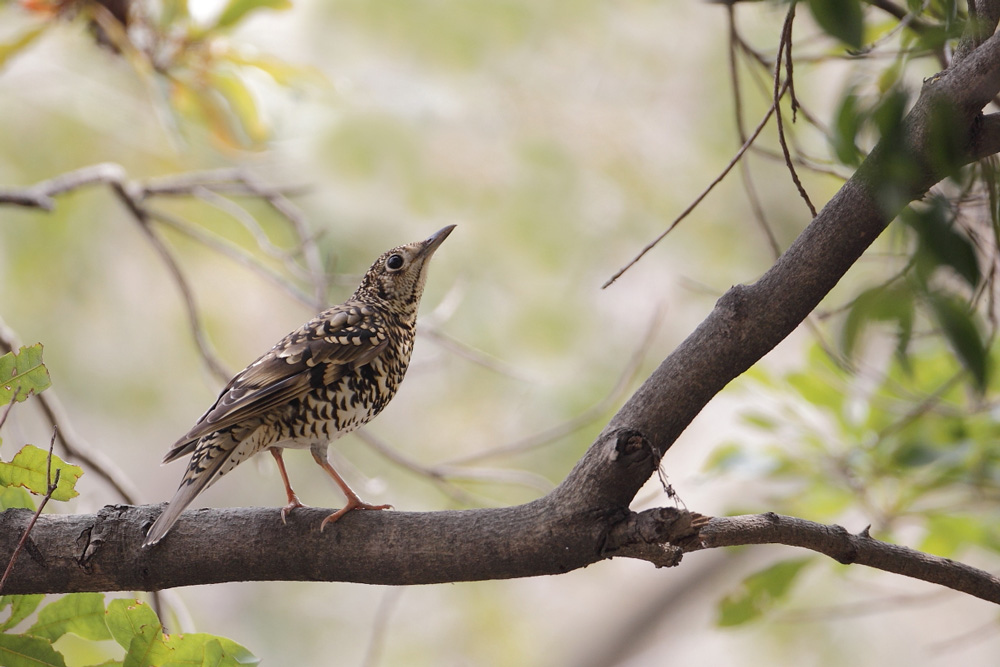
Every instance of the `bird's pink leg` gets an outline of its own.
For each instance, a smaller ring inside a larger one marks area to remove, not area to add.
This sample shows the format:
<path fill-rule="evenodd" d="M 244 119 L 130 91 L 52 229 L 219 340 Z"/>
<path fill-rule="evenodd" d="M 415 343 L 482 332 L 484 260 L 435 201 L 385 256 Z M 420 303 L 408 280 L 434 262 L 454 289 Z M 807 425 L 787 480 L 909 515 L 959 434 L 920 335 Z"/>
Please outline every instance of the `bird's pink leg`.
<path fill-rule="evenodd" d="M 364 503 L 337 472 L 322 453 L 312 451 L 314 460 L 334 479 L 348 500 L 344 507 L 326 517 L 321 524 L 321 533 L 328 523 L 333 523 L 340 519 L 343 515 L 355 509 L 372 510 L 379 510 L 392 509 L 392 505 L 373 505 Z"/>
<path fill-rule="evenodd" d="M 282 449 L 275 447 L 268 450 L 275 459 L 280 474 L 285 487 L 288 503 L 285 507 L 281 509 L 280 514 L 283 523 L 286 523 L 286 517 L 288 512 L 297 508 L 306 507 L 298 498 L 291 486 L 289 480 L 283 461 L 282 454 Z"/>

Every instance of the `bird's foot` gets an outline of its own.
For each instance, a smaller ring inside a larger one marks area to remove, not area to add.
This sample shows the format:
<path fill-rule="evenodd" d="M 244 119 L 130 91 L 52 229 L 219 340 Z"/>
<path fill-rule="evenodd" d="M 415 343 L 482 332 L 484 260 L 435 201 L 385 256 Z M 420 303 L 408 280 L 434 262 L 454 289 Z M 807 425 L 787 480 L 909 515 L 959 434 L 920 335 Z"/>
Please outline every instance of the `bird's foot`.
<path fill-rule="evenodd" d="M 323 531 L 328 523 L 334 523 L 347 513 L 353 510 L 380 510 L 393 509 L 393 506 L 388 504 L 376 505 L 365 503 L 356 498 L 349 500 L 347 505 L 326 517 L 321 524 L 320 530 Z"/>
<path fill-rule="evenodd" d="M 287 524 L 287 514 L 292 510 L 299 508 L 309 507 L 308 506 L 300 502 L 297 497 L 293 496 L 290 499 L 288 504 L 280 510 L 280 514 L 283 524 Z"/>

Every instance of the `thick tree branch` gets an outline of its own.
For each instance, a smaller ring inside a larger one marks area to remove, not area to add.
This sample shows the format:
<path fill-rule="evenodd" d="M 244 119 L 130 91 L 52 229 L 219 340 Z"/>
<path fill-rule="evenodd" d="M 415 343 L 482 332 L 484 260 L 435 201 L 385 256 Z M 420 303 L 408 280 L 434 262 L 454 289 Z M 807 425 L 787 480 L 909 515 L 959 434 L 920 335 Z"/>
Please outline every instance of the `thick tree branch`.
<path fill-rule="evenodd" d="M 700 326 L 671 354 L 619 411 L 559 487 L 545 497 L 518 507 L 425 513 L 354 512 L 321 534 L 317 529 L 327 509 L 294 511 L 288 525 L 283 527 L 276 509 L 204 510 L 186 512 L 169 537 L 152 549 L 139 549 L 143 534 L 157 513 L 157 507 L 110 507 L 95 516 L 41 516 L 14 570 L 9 592 L 147 589 L 262 578 L 408 584 L 531 576 L 564 572 L 615 555 L 636 555 L 667 566 L 683 551 L 728 544 L 760 542 L 774 527 L 743 526 L 735 519 L 714 519 L 697 534 L 699 517 L 673 520 L 671 509 L 636 515 L 627 508 L 639 489 L 657 469 L 665 452 L 714 395 L 784 339 L 817 305 L 907 203 L 918 198 L 957 167 L 999 150 L 997 119 L 982 116 L 982 108 L 1000 91 L 1000 35 L 994 34 L 926 86 L 905 121 L 901 140 L 891 145 L 880 143 L 860 168 L 759 281 L 730 289 Z M 865 536 L 832 535 L 830 544 L 817 550 L 840 557 L 850 552 L 854 561 L 892 569 Z M 10 556 L 9 535 L 20 535 L 30 513 L 13 509 L 0 515 L 0 563 Z M 995 582 L 970 573 L 972 583 L 953 586 L 976 595 L 979 583 L 995 591 L 984 598 L 996 601 Z M 946 122 L 953 159 L 944 163 L 937 155 L 943 118 Z M 893 563 L 910 558 L 910 551 L 895 548 Z M 729 536 L 726 528 L 744 530 L 744 542 Z M 901 573 L 921 577 L 923 569 L 898 567 Z M 790 539 L 778 530 L 769 539 Z M 948 564 L 935 558 L 930 570 Z M 674 544 L 663 557 L 663 543 Z"/>
<path fill-rule="evenodd" d="M 861 564 L 942 585 L 1000 605 L 1000 578 L 964 564 L 876 540 L 866 530 L 854 535 L 844 529 L 774 514 L 711 518 L 671 507 L 606 515 L 585 512 L 557 515 L 559 509 L 545 499 L 513 508 L 440 512 L 356 512 L 321 533 L 317 527 L 329 510 L 314 508 L 294 511 L 284 526 L 274 508 L 206 509 L 186 513 L 170 538 L 153 550 L 138 549 L 145 531 L 157 514 L 157 507 L 108 506 L 96 515 L 44 515 L 38 518 L 4 593 L 131 590 L 252 580 L 339 581 L 392 585 L 422 584 L 558 574 L 611 557 L 639 558 L 662 568 L 677 565 L 684 553 L 712 548 L 752 544 L 782 544 L 814 550 L 845 564 Z M 14 549 L 36 515 L 28 510 L 10 510 L 0 515 L 0 554 Z"/>

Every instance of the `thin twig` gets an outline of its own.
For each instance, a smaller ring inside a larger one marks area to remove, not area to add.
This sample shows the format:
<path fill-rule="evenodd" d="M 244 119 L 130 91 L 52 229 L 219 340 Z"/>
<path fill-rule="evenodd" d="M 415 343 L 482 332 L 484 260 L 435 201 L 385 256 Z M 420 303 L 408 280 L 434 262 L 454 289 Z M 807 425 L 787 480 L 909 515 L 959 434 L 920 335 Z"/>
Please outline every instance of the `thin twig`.
<path fill-rule="evenodd" d="M 780 110 L 780 100 L 783 94 L 781 82 L 781 72 L 782 54 L 786 57 L 786 69 L 785 86 L 789 92 L 793 117 L 793 123 L 797 107 L 797 102 L 794 95 L 791 52 L 792 48 L 792 28 L 797 2 L 793 0 L 790 4 L 782 30 L 778 51 L 775 61 L 775 68 L 773 90 L 773 105 L 777 109 L 776 122 L 779 142 L 791 177 L 800 195 L 809 209 L 813 218 L 817 215 L 817 211 L 800 180 L 793 164 L 784 129 L 783 116 Z"/>
<path fill-rule="evenodd" d="M 326 305 L 329 286 L 316 236 L 310 233 L 305 217 L 282 191 L 265 185 L 249 172 L 243 171 L 240 178 L 248 185 L 277 212 L 290 222 L 297 235 L 307 271 L 313 285 L 317 309 L 323 309 Z"/>
<path fill-rule="evenodd" d="M 56 196 L 88 185 L 101 184 L 109 186 L 135 218 L 149 241 L 162 259 L 181 293 L 197 348 L 210 371 L 222 381 L 227 381 L 231 374 L 216 357 L 205 335 L 192 290 L 173 255 L 151 226 L 154 215 L 146 206 L 145 199 L 157 195 L 175 195 L 200 196 L 218 206 L 219 202 L 215 195 L 218 191 L 235 190 L 234 194 L 260 197 L 289 221 L 298 236 L 299 246 L 292 254 L 301 253 L 307 266 L 305 276 L 313 286 L 314 296 L 307 302 L 318 310 L 324 306 L 327 281 L 315 237 L 309 235 L 304 218 L 286 196 L 290 189 L 265 186 L 243 169 L 225 169 L 190 173 L 150 179 L 144 183 L 129 180 L 125 168 L 113 163 L 101 163 L 68 172 L 26 188 L 0 188 L 0 203 L 27 206 L 49 211 L 54 208 Z M 231 206 L 227 211 L 249 228 L 259 243 L 262 239 L 255 221 L 248 224 L 248 216 L 240 214 Z M 291 295 L 301 299 L 301 292 L 290 288 Z M 164 214 L 155 214 L 161 221 Z"/>
<path fill-rule="evenodd" d="M 727 24 L 729 35 L 728 61 L 734 108 L 735 123 L 740 143 L 746 143 L 746 135 L 743 119 L 743 108 L 741 86 L 737 59 L 739 50 L 740 37 L 736 25 L 734 9 L 733 5 L 727 5 Z M 781 251 L 780 246 L 769 224 L 753 183 L 749 166 L 745 159 L 740 162 L 742 180 L 754 217 L 765 236 L 775 258 L 779 256 Z"/>
<path fill-rule="evenodd" d="M 11 399 L 5 407 L 3 412 L 0 416 L 0 430 L 5 423 L 8 416 L 15 402 L 16 402 L 17 394 L 16 392 L 12 395 Z"/>
<path fill-rule="evenodd" d="M 149 216 L 158 222 L 192 239 L 210 249 L 231 259 L 289 293 L 292 297 L 311 308 L 315 306 L 314 300 L 286 278 L 251 255 L 242 251 L 239 247 L 220 238 L 212 235 L 180 218 L 159 210 L 147 209 Z"/>
<path fill-rule="evenodd" d="M 997 637 L 997 623 L 993 617 L 987 621 L 947 639 L 932 643 L 928 647 L 928 651 L 933 655 L 941 655 L 946 653 L 953 659 L 959 650 L 966 649 L 978 642 L 982 642 Z"/>
<path fill-rule="evenodd" d="M 195 301 L 193 291 L 175 259 L 161 238 L 155 233 L 150 224 L 150 215 L 137 198 L 132 196 L 126 184 L 112 183 L 112 189 L 134 217 L 139 227 L 159 255 L 179 290 L 186 310 L 190 329 L 203 360 L 211 372 L 224 383 L 233 375 L 217 358 L 207 339 Z"/>
<path fill-rule="evenodd" d="M 631 260 L 602 285 L 602 289 L 606 288 L 611 285 L 663 239 L 685 218 L 690 214 L 725 177 L 742 157 L 759 135 L 776 109 L 773 104 L 753 132 L 722 171 L 664 231 L 648 244 Z"/>
<path fill-rule="evenodd" d="M 627 362 L 610 392 L 598 402 L 574 417 L 534 435 L 503 445 L 477 452 L 448 461 L 449 465 L 464 465 L 500 456 L 509 456 L 539 448 L 573 433 L 599 418 L 616 403 L 632 384 L 651 345 L 662 321 L 663 313 L 662 308 L 654 314 L 641 341 Z"/>
<path fill-rule="evenodd" d="M 54 198 L 59 195 L 94 183 L 107 184 L 125 179 L 124 169 L 117 164 L 109 163 L 100 163 L 64 173 L 51 179 L 40 182 L 28 188 L 0 188 L 0 203 L 5 203 L 38 208 L 48 211 L 53 210 L 55 205 Z"/>
<path fill-rule="evenodd" d="M 811 623 L 834 620 L 838 618 L 856 620 L 862 617 L 871 615 L 882 614 L 903 608 L 910 608 L 919 604 L 936 604 L 953 593 L 946 589 L 936 589 L 929 593 L 917 594 L 905 594 L 840 604 L 802 609 L 797 609 L 781 616 L 777 619 L 788 624 Z"/>
<path fill-rule="evenodd" d="M 380 661 L 388 634 L 389 622 L 390 617 L 397 607 L 405 589 L 401 587 L 390 587 L 386 588 L 378 605 L 372 625 L 371 634 L 364 659 L 361 667 L 376 667 Z"/>
<path fill-rule="evenodd" d="M 313 241 L 313 238 L 300 238 L 297 246 L 287 250 L 278 247 L 272 243 L 267 233 L 253 215 L 242 206 L 231 199 L 220 195 L 210 188 L 200 187 L 192 190 L 192 195 L 228 214 L 250 232 L 258 246 L 264 253 L 281 262 L 292 275 L 315 285 L 312 270 L 304 269 L 293 259 L 304 254 L 304 248 Z M 313 310 L 323 310 L 326 306 L 325 300 L 314 295 L 306 301 Z M 301 234 L 302 230 L 295 229 L 296 234 Z M 266 197 L 267 193 L 262 193 L 261 197 Z M 248 185 L 248 189 L 253 189 Z"/>
<path fill-rule="evenodd" d="M 445 349 L 468 361 L 499 374 L 523 382 L 527 382 L 531 379 L 524 373 L 507 363 L 487 353 L 459 340 L 437 328 L 438 327 L 421 327 L 421 332 L 424 337 L 433 340 Z"/>
<path fill-rule="evenodd" d="M 502 469 L 470 468 L 446 464 L 441 464 L 429 466 L 418 463 L 412 459 L 401 454 L 398 450 L 365 428 L 355 432 L 359 438 L 384 457 L 403 468 L 430 479 L 443 492 L 454 500 L 470 505 L 479 504 L 479 499 L 466 491 L 455 486 L 454 482 L 460 480 L 522 486 L 543 493 L 549 493 L 555 486 L 552 482 L 537 474 L 529 471 Z"/>
<path fill-rule="evenodd" d="M 57 470 L 54 479 L 51 474 L 51 464 L 54 444 L 56 439 L 57 430 L 54 426 L 48 451 L 46 479 L 47 486 L 46 493 L 40 502 L 38 507 L 12 553 L 5 570 L 0 580 L 0 594 L 3 591 L 20 553 L 26 545 L 29 534 L 35 525 L 45 506 L 56 490 L 60 477 L 61 470 Z"/>

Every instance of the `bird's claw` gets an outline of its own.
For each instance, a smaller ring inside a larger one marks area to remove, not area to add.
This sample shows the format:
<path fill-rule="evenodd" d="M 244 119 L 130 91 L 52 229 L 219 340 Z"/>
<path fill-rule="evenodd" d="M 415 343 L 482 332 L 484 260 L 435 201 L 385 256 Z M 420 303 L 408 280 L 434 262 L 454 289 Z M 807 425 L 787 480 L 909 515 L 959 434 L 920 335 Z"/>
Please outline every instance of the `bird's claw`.
<path fill-rule="evenodd" d="M 291 501 L 284 507 L 280 511 L 280 516 L 283 524 L 287 526 L 287 514 L 292 510 L 299 508 L 307 507 L 296 498 L 292 501 Z"/>
<path fill-rule="evenodd" d="M 393 506 L 389 504 L 374 505 L 358 501 L 353 503 L 348 503 L 345 507 L 340 509 L 326 517 L 321 524 L 320 530 L 323 531 L 328 523 L 335 523 L 344 515 L 353 510 L 380 510 L 393 509 Z"/>

